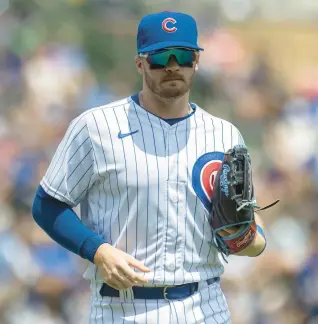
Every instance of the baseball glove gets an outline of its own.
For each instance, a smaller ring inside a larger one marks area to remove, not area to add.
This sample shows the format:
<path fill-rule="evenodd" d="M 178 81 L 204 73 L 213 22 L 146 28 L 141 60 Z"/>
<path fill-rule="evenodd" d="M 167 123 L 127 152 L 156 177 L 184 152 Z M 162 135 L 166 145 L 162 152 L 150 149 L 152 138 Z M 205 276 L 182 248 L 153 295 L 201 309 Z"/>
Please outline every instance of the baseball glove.
<path fill-rule="evenodd" d="M 221 253 L 223 257 L 240 252 L 248 246 L 254 239 L 257 232 L 254 215 L 254 211 L 266 209 L 276 204 L 279 200 L 263 208 L 256 205 L 252 177 L 251 159 L 246 146 L 242 145 L 237 145 L 225 153 L 224 159 L 214 181 L 214 185 L 212 199 L 212 206 L 211 225 L 214 236 L 214 244 Z M 228 236 L 221 236 L 218 232 L 228 228 L 235 229 L 235 233 Z"/>

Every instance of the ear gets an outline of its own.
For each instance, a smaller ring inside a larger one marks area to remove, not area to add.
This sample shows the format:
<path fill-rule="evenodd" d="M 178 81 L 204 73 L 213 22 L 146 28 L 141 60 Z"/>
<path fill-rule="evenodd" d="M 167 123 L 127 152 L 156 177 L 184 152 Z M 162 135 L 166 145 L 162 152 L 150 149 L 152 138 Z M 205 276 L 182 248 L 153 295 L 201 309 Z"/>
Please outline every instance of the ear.
<path fill-rule="evenodd" d="M 196 55 L 196 63 L 199 63 L 200 57 L 200 52 L 197 52 Z"/>
<path fill-rule="evenodd" d="M 197 72 L 199 68 L 198 64 L 200 59 L 200 54 L 199 51 L 196 55 L 195 66 L 195 72 Z"/>
<path fill-rule="evenodd" d="M 139 73 L 140 74 L 142 75 L 143 73 L 143 66 L 141 57 L 140 57 L 137 55 L 136 54 L 135 60 L 136 66 Z"/>

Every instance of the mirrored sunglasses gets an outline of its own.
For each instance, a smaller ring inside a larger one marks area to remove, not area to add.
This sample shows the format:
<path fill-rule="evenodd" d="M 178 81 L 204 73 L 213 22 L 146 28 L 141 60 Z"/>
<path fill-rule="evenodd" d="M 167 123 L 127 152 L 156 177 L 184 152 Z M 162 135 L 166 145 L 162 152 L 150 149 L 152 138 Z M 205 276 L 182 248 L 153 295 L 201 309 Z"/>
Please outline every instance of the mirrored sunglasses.
<path fill-rule="evenodd" d="M 144 54 L 139 54 L 140 57 L 144 57 L 150 66 L 151 69 L 158 69 L 166 67 L 168 63 L 171 56 L 174 56 L 176 60 L 181 67 L 193 67 L 193 63 L 196 57 L 196 52 L 193 50 L 182 48 L 172 48 L 170 49 L 166 49 L 158 51 L 151 52 Z"/>

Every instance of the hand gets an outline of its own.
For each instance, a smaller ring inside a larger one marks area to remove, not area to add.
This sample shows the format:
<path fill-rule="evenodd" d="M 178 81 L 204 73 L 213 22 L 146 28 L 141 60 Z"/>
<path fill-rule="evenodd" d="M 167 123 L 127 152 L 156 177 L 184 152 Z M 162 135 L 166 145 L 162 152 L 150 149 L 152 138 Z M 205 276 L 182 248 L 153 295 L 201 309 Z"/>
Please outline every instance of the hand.
<path fill-rule="evenodd" d="M 130 266 L 131 266 L 143 272 L 148 272 L 151 270 L 142 264 L 142 263 L 126 253 L 106 243 L 100 245 L 95 254 L 94 258 L 94 262 L 102 272 L 105 283 L 106 283 L 113 288 L 118 290 L 130 288 L 130 287 L 147 283 L 149 281 L 143 277 L 132 270 Z"/>

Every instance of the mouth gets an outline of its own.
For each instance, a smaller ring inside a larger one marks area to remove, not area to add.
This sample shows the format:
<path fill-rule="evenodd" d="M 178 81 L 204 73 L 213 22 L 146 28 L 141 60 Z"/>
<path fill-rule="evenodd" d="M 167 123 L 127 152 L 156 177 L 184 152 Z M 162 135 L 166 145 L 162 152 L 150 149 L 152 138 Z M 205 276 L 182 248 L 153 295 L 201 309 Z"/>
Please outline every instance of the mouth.
<path fill-rule="evenodd" d="M 183 79 L 179 78 L 172 78 L 174 79 L 170 78 L 168 79 L 164 79 L 162 82 L 177 81 L 183 81 Z"/>

